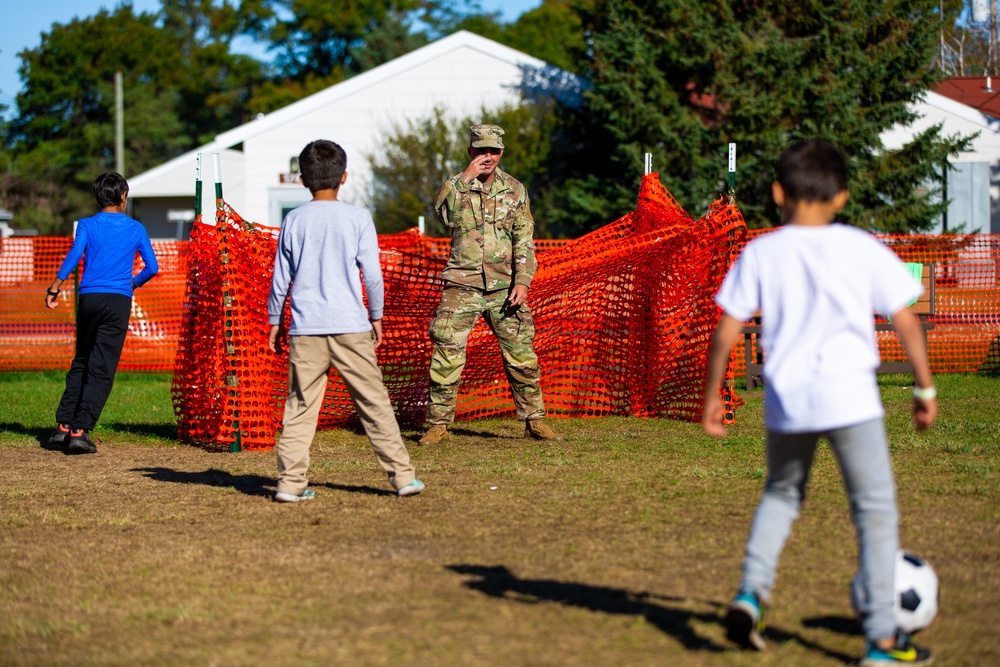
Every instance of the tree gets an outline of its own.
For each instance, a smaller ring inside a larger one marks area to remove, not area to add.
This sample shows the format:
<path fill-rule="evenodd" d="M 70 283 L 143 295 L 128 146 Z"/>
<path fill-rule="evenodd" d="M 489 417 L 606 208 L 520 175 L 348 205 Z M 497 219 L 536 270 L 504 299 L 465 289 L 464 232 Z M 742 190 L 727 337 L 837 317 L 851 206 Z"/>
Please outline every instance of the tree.
<path fill-rule="evenodd" d="M 597 0 L 589 10 L 580 8 L 590 47 L 586 75 L 591 83 L 584 106 L 565 125 L 575 138 L 565 144 L 579 156 L 563 190 L 565 214 L 578 220 L 583 231 L 631 209 L 641 172 L 642 154 L 651 151 L 662 182 L 696 216 L 724 189 L 727 143 L 736 142 L 739 156 L 737 190 L 740 207 L 751 226 L 763 227 L 778 219 L 769 195 L 774 163 L 782 149 L 798 138 L 821 136 L 834 140 L 845 152 L 852 167 L 851 198 L 843 218 L 868 228 L 897 232 L 929 229 L 944 207 L 917 188 L 938 182 L 944 160 L 966 146 L 962 138 L 941 136 L 939 127 L 921 133 L 899 151 L 886 150 L 879 136 L 894 125 L 911 123 L 915 117 L 909 106 L 940 76 L 932 66 L 940 23 L 937 0 L 845 0 L 833 3 L 788 3 L 775 0 L 722 0 L 705 4 L 676 0 Z"/>
<path fill-rule="evenodd" d="M 1000 74 L 990 63 L 989 37 L 990 33 L 989 23 L 974 23 L 970 3 L 966 0 L 945 0 L 941 6 L 945 19 L 939 35 L 939 42 L 935 60 L 935 67 L 950 76 L 979 76 Z"/>
<path fill-rule="evenodd" d="M 226 31 L 205 20 L 203 14 L 210 3 L 166 0 L 162 27 L 156 14 L 134 14 L 130 4 L 53 27 L 42 35 L 40 47 L 22 52 L 20 74 L 25 86 L 16 98 L 17 116 L 3 126 L 3 144 L 9 151 L 9 167 L 1 185 L 0 197 L 11 204 L 19 224 L 34 224 L 44 233 L 67 232 L 73 220 L 94 212 L 90 186 L 96 174 L 114 169 L 114 72 L 124 72 L 125 162 L 127 172 L 136 173 L 148 169 L 245 119 L 245 103 L 254 81 L 261 77 L 261 66 L 250 58 L 228 54 Z"/>
<path fill-rule="evenodd" d="M 469 161 L 467 153 L 470 126 L 479 123 L 496 123 L 507 129 L 506 146 L 501 167 L 524 184 L 528 189 L 536 225 L 536 237 L 546 236 L 550 212 L 545 204 L 547 191 L 552 185 L 548 165 L 551 135 L 556 119 L 551 102 L 517 103 L 494 109 L 485 109 L 476 117 L 456 118 L 437 107 L 429 117 L 390 129 L 383 138 L 380 152 L 366 156 L 372 166 L 373 181 L 371 207 L 379 233 L 392 233 L 415 227 L 419 216 L 425 217 L 427 234 L 431 236 L 450 236 L 450 232 L 437 221 L 433 206 L 436 194 L 446 179 L 462 171 Z"/>
<path fill-rule="evenodd" d="M 585 61 L 586 44 L 581 19 L 570 0 L 543 0 L 541 5 L 520 15 L 513 23 L 507 24 L 502 22 L 499 14 L 484 12 L 474 3 L 471 11 L 463 12 L 453 10 L 436 13 L 433 24 L 438 34 L 445 34 L 460 30 L 465 30 L 509 46 L 570 72 L 579 73 L 581 64 Z M 590 0 L 576 0 L 578 5 L 585 7 L 590 5 Z"/>
<path fill-rule="evenodd" d="M 585 62 L 586 46 L 581 19 L 566 0 L 545 0 L 540 6 L 523 14 L 512 24 L 505 29 L 500 41 L 512 47 L 569 72 L 580 73 L 580 66 Z"/>
<path fill-rule="evenodd" d="M 267 44 L 274 53 L 276 65 L 283 76 L 293 80 L 302 80 L 311 74 L 337 82 L 361 70 L 351 51 L 363 46 L 368 35 L 382 26 L 405 21 L 407 13 L 420 8 L 421 0 L 363 0 L 347 3 L 324 0 L 244 0 L 240 5 L 240 15 L 247 33 Z"/>

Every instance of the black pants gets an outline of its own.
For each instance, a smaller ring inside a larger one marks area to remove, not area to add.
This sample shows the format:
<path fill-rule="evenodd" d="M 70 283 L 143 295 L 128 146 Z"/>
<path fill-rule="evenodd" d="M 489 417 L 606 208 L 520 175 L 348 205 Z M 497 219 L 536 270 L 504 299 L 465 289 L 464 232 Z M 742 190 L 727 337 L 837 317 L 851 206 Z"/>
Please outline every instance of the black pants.
<path fill-rule="evenodd" d="M 131 308 L 131 297 L 110 293 L 91 293 L 79 296 L 76 326 L 76 350 L 74 359 L 66 377 L 66 388 L 56 412 L 56 422 L 70 425 L 72 429 L 92 430 L 97 422 L 111 391 L 126 336 Z"/>

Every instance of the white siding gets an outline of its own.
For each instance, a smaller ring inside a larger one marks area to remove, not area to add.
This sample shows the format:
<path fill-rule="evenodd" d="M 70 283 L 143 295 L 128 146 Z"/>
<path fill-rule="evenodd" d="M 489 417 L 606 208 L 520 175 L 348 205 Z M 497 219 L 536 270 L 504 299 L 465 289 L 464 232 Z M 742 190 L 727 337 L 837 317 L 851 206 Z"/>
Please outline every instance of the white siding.
<path fill-rule="evenodd" d="M 571 94 L 581 86 L 580 79 L 531 57 L 471 33 L 459 32 L 218 136 L 214 142 L 129 180 L 134 198 L 155 198 L 193 196 L 196 153 L 204 153 L 204 208 L 206 220 L 214 208 L 214 177 L 211 153 L 223 151 L 223 196 L 245 219 L 277 227 L 281 205 L 308 198 L 301 185 L 281 183 L 280 176 L 289 172 L 289 161 L 311 140 L 323 138 L 339 142 L 347 152 L 349 178 L 340 196 L 345 200 L 360 204 L 366 202 L 371 174 L 366 157 L 376 152 L 384 135 L 414 120 L 428 117 L 436 106 L 455 118 L 474 114 L 483 108 L 493 108 L 518 98 L 521 86 L 542 84 L 551 95 Z M 150 200 L 149 212 L 165 210 Z"/>

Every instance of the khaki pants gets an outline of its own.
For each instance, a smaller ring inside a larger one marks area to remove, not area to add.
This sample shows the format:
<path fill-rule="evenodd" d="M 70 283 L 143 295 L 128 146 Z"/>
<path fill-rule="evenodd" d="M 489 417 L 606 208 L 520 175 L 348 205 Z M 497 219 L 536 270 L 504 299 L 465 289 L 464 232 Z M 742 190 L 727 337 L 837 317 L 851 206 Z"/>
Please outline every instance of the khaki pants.
<path fill-rule="evenodd" d="M 342 376 L 378 460 L 394 488 L 399 488 L 413 481 L 415 477 L 376 359 L 373 342 L 374 332 L 365 333 L 290 337 L 288 391 L 284 414 L 282 434 L 277 445 L 278 475 L 277 491 L 299 495 L 306 489 L 310 446 L 314 436 L 327 384 L 327 373 L 331 365 Z"/>

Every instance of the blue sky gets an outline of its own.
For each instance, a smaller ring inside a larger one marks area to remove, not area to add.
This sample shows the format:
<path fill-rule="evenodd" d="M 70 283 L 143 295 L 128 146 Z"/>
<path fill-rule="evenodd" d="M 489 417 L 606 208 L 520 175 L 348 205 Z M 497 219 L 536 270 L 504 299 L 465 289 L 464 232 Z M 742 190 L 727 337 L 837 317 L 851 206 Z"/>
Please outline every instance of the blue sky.
<path fill-rule="evenodd" d="M 0 24 L 0 104 L 9 106 L 6 116 L 10 117 L 15 97 L 22 87 L 17 71 L 21 61 L 16 55 L 24 49 L 36 48 L 40 43 L 41 34 L 48 31 L 53 23 L 67 23 L 74 18 L 90 16 L 104 8 L 110 10 L 123 2 L 119 0 L 42 0 L 35 2 L 14 2 L 5 0 L 2 20 Z M 488 11 L 500 11 L 505 20 L 514 20 L 522 13 L 541 4 L 541 0 L 479 0 L 482 7 Z M 153 12 L 160 8 L 160 0 L 130 0 L 137 12 Z"/>

